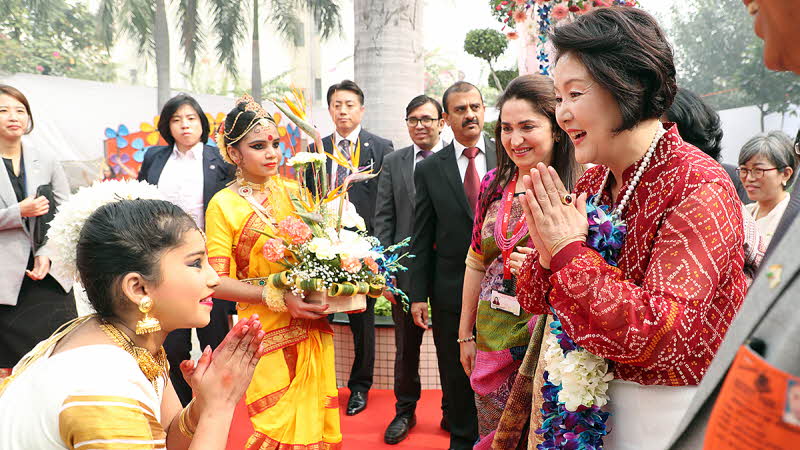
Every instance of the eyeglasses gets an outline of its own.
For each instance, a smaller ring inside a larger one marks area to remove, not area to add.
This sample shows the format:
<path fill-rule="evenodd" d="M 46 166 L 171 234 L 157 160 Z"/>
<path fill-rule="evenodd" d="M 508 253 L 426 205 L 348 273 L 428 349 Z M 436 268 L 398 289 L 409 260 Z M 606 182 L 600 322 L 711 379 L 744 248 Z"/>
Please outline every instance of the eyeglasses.
<path fill-rule="evenodd" d="M 776 167 L 767 169 L 758 168 L 750 169 L 740 167 L 740 168 L 735 169 L 741 180 L 747 179 L 748 175 L 752 174 L 753 179 L 759 179 L 763 177 L 764 173 L 769 171 L 776 170 L 781 170 Z"/>
<path fill-rule="evenodd" d="M 420 122 L 425 127 L 430 127 L 436 119 L 429 117 L 418 118 L 414 117 L 410 117 L 405 120 L 409 127 L 416 127 Z"/>

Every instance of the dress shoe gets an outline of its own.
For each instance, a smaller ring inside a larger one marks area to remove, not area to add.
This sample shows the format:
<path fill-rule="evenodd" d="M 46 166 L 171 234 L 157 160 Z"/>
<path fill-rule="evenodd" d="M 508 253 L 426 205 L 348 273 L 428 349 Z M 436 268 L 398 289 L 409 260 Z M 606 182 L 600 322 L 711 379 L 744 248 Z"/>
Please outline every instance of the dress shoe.
<path fill-rule="evenodd" d="M 411 416 L 396 416 L 386 429 L 384 437 L 384 443 L 392 445 L 397 444 L 407 438 L 409 432 L 416 424 L 416 419 L 415 414 Z"/>
<path fill-rule="evenodd" d="M 359 413 L 365 409 L 367 405 L 368 392 L 352 392 L 350 395 L 347 406 L 346 415 L 351 416 L 355 415 Z"/>
<path fill-rule="evenodd" d="M 450 428 L 449 423 L 447 417 L 442 417 L 440 424 L 440 428 L 445 431 L 450 432 Z"/>

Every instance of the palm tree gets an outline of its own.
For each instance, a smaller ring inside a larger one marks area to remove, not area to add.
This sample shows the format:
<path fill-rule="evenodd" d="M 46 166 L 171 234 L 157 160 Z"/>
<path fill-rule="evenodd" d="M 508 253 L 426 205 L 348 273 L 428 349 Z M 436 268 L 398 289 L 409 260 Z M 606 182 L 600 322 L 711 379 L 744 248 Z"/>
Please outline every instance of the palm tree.
<path fill-rule="evenodd" d="M 145 0 L 101 0 L 99 12 L 100 30 L 103 41 L 108 50 L 112 46 L 117 35 L 116 29 L 118 25 L 123 32 L 136 42 L 140 53 L 151 59 L 155 58 L 157 78 L 157 109 L 159 110 L 170 97 L 170 66 L 169 33 L 164 0 L 149 1 Z"/>
<path fill-rule="evenodd" d="M 296 12 L 303 10 L 310 11 L 319 35 L 323 41 L 335 34 L 341 34 L 342 30 L 340 8 L 334 0 L 270 0 L 270 16 L 269 20 L 273 25 L 278 33 L 287 41 L 295 45 L 302 38 L 303 32 L 302 22 Z M 261 101 L 262 89 L 260 57 L 260 45 L 259 26 L 261 19 L 259 12 L 259 0 L 253 0 L 252 65 L 252 95 L 256 101 Z"/>
<path fill-rule="evenodd" d="M 355 80 L 365 92 L 368 111 L 365 117 L 365 124 L 372 132 L 392 140 L 397 149 L 401 142 L 408 142 L 408 136 L 402 123 L 405 107 L 409 100 L 424 92 L 424 55 L 422 41 L 422 18 L 423 0 L 397 0 L 390 2 L 379 0 L 354 0 L 355 39 L 354 43 L 355 67 Z"/>

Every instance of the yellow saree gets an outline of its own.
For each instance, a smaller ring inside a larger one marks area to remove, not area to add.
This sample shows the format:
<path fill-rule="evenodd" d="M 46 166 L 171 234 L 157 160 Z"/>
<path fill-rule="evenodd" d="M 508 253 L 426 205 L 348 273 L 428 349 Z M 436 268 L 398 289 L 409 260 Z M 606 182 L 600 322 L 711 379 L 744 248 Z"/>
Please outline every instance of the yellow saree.
<path fill-rule="evenodd" d="M 240 303 L 238 307 L 240 317 L 248 317 L 257 312 L 266 334 L 264 344 L 268 352 L 259 362 L 246 395 L 247 408 L 255 431 L 248 441 L 246 448 L 250 450 L 285 449 L 337 449 L 341 447 L 341 439 L 332 331 L 326 319 L 312 321 L 292 318 L 288 312 L 278 313 L 270 311 L 266 306 Z M 269 262 L 260 252 L 267 238 L 252 229 L 269 229 L 272 224 L 266 224 L 253 211 L 248 201 L 230 189 L 223 189 L 211 199 L 206 215 L 207 244 L 210 263 L 219 275 L 239 279 L 265 277 L 283 269 L 280 265 Z M 274 189 L 265 204 L 274 222 L 280 221 L 292 212 L 289 199 L 279 193 L 283 189 Z M 299 189 L 297 185 L 288 180 L 274 180 L 290 190 Z"/>

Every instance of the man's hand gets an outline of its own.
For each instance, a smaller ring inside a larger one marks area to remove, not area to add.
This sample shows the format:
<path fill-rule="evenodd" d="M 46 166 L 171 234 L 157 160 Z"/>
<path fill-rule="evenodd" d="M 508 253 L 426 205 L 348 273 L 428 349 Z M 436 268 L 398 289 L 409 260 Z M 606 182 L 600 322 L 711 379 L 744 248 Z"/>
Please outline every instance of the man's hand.
<path fill-rule="evenodd" d="M 28 277 L 34 280 L 41 280 L 46 277 L 49 272 L 51 264 L 50 259 L 46 256 L 40 256 L 42 255 L 34 257 L 34 267 L 30 270 L 25 270 Z"/>
<path fill-rule="evenodd" d="M 420 327 L 426 330 L 428 329 L 427 323 L 428 321 L 428 306 L 427 302 L 415 302 L 411 304 L 411 314 L 415 324 Z"/>

